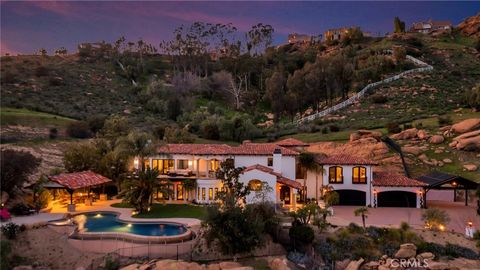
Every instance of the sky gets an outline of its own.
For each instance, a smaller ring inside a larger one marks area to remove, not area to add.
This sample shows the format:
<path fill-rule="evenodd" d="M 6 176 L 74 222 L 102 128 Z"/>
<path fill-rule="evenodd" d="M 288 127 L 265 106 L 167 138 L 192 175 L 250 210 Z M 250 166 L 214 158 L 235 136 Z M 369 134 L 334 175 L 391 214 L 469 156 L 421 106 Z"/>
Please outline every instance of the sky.
<path fill-rule="evenodd" d="M 251 26 L 258 23 L 271 24 L 275 30 L 274 35 L 274 44 L 280 44 L 285 42 L 289 33 L 298 33 L 316 35 L 323 33 L 326 29 L 347 26 L 359 26 L 364 30 L 376 35 L 392 31 L 394 17 L 399 16 L 409 27 L 413 22 L 431 19 L 436 20 L 449 20 L 455 25 L 469 17 L 480 12 L 480 1 L 464 2 L 410 2 L 406 1 L 344 2 L 303 2 L 299 1 L 287 2 L 252 2 L 205 2 L 201 1 L 187 2 L 178 1 L 170 2 L 138 1 L 66 1 L 59 2 L 23 1 L 11 2 L 2 0 L 0 4 L 1 11 L 0 54 L 26 54 L 35 52 L 44 47 L 51 55 L 56 48 L 64 47 L 73 53 L 79 43 L 103 41 L 112 42 L 124 35 L 129 40 L 137 40 L 141 38 L 156 46 L 163 40 L 170 40 L 173 36 L 173 31 L 177 26 L 198 21 L 214 23 L 232 23 L 242 32 L 248 31 Z"/>

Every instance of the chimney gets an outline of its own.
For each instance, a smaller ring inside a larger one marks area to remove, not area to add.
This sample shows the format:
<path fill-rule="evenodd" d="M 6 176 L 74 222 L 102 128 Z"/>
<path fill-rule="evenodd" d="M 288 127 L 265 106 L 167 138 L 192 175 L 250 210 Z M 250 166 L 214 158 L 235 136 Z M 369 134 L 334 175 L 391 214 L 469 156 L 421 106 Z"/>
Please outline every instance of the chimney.
<path fill-rule="evenodd" d="M 273 168 L 274 172 L 281 173 L 282 173 L 282 157 L 281 150 L 280 148 L 276 148 L 273 153 Z"/>

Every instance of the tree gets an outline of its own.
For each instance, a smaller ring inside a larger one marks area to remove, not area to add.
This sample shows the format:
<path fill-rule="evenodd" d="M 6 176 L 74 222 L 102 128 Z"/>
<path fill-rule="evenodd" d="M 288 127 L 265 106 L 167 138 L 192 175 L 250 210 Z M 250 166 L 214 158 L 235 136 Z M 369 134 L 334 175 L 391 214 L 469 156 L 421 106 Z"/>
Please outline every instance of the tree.
<path fill-rule="evenodd" d="M 311 202 L 306 204 L 301 208 L 300 208 L 295 211 L 290 212 L 290 214 L 294 219 L 293 223 L 296 224 L 307 225 L 311 222 L 309 221 L 316 216 L 320 208 L 319 207 L 315 202 Z"/>
<path fill-rule="evenodd" d="M 323 195 L 323 199 L 327 208 L 339 203 L 339 194 L 335 191 L 329 187 L 328 186 L 324 188 L 326 190 Z"/>
<path fill-rule="evenodd" d="M 1 190 L 7 192 L 11 197 L 15 188 L 19 188 L 23 187 L 23 184 L 28 180 L 28 176 L 35 171 L 40 164 L 41 163 L 41 159 L 34 156 L 31 153 L 23 151 L 17 151 L 9 149 L 4 149 L 6 150 L 1 150 L 0 166 L 1 178 L 0 184 Z"/>
<path fill-rule="evenodd" d="M 114 116 L 107 118 L 104 123 L 103 126 L 99 132 L 99 137 L 104 138 L 113 142 L 118 138 L 126 135 L 129 133 L 130 129 L 127 119 L 123 117 L 119 116 Z"/>
<path fill-rule="evenodd" d="M 244 205 L 246 202 L 246 196 L 251 192 L 249 186 L 239 181 L 239 177 L 242 172 L 244 168 L 240 167 L 234 167 L 234 163 L 233 159 L 228 159 L 220 163 L 220 169 L 216 173 L 216 178 L 221 180 L 224 190 L 218 193 L 218 197 L 223 203 L 223 207 L 226 209 L 233 208 L 243 203 Z"/>
<path fill-rule="evenodd" d="M 192 143 L 195 141 L 195 137 L 190 133 L 189 133 L 187 128 L 182 128 L 182 129 L 174 127 L 166 127 L 164 133 L 164 138 L 165 142 L 170 143 Z"/>
<path fill-rule="evenodd" d="M 69 172 L 76 172 L 88 170 L 96 171 L 99 159 L 101 161 L 101 156 L 93 143 L 89 142 L 85 143 L 77 143 L 69 145 L 64 152 L 64 165 L 65 169 Z"/>
<path fill-rule="evenodd" d="M 213 73 L 211 78 L 214 83 L 219 86 L 219 90 L 223 91 L 231 100 L 233 100 L 234 107 L 237 111 L 240 107 L 240 103 L 242 95 L 245 92 L 242 84 L 246 83 L 242 76 L 237 76 L 237 81 L 233 78 L 232 74 L 226 71 L 222 70 L 223 71 Z"/>
<path fill-rule="evenodd" d="M 315 172 L 316 181 L 315 190 L 315 197 L 317 203 L 319 198 L 318 193 L 319 189 L 318 184 L 318 171 L 320 167 L 318 163 L 315 160 L 315 155 L 311 153 L 307 152 L 301 152 L 299 156 L 299 162 L 304 170 L 304 182 L 303 186 L 306 187 L 307 175 L 308 171 L 312 171 Z M 306 197 L 306 194 L 304 194 L 304 197 Z"/>
<path fill-rule="evenodd" d="M 253 191 L 254 193 L 253 201 L 255 202 L 262 203 L 266 203 L 270 201 L 270 195 L 274 190 L 266 181 L 262 181 L 262 182 L 259 189 Z"/>
<path fill-rule="evenodd" d="M 362 220 L 362 223 L 365 230 L 366 228 L 366 219 L 368 216 L 368 208 L 364 206 L 359 208 L 358 208 L 354 210 L 355 217 L 356 216 L 361 216 Z"/>
<path fill-rule="evenodd" d="M 38 51 L 41 56 L 47 56 L 47 52 L 48 53 L 46 49 L 44 48 L 40 48 L 42 49 L 38 49 L 40 50 Z"/>
<path fill-rule="evenodd" d="M 394 33 L 404 33 L 405 31 L 405 22 L 400 20 L 400 18 L 399 17 L 395 17 L 394 20 Z"/>
<path fill-rule="evenodd" d="M 142 132 L 132 131 L 125 137 L 120 138 L 117 142 L 114 150 L 123 155 L 127 156 L 131 158 L 138 158 L 140 167 L 138 168 L 141 172 L 145 170 L 145 157 L 152 155 L 155 151 L 156 146 L 153 141 L 153 137 L 146 133 Z"/>
<path fill-rule="evenodd" d="M 422 214 L 422 221 L 424 221 L 426 227 L 431 230 L 444 230 L 447 223 L 448 224 L 450 220 L 450 218 L 446 211 L 436 208 L 431 208 L 424 210 Z"/>
<path fill-rule="evenodd" d="M 138 171 L 136 175 L 133 175 L 125 181 L 123 190 L 120 194 L 124 202 L 128 203 L 141 213 L 147 211 L 152 201 L 152 197 L 155 191 L 158 187 L 160 183 L 157 178 L 159 174 L 158 169 L 153 169 L 147 168 L 146 170 L 142 170 Z"/>
<path fill-rule="evenodd" d="M 279 120 L 282 113 L 285 109 L 285 103 L 284 99 L 285 91 L 285 80 L 283 74 L 279 71 L 275 71 L 270 78 L 266 79 L 266 97 L 270 104 L 272 108 L 274 115 L 274 123 L 278 123 Z"/>
<path fill-rule="evenodd" d="M 255 55 L 256 54 L 259 53 L 260 49 L 264 51 L 267 47 L 271 45 L 272 41 L 272 38 L 274 30 L 272 26 L 267 24 L 267 25 L 261 24 L 263 23 L 259 23 L 251 27 L 251 29 L 247 32 L 246 37 L 247 48 L 249 55 L 253 49 Z M 263 45 L 263 48 L 260 47 Z"/>

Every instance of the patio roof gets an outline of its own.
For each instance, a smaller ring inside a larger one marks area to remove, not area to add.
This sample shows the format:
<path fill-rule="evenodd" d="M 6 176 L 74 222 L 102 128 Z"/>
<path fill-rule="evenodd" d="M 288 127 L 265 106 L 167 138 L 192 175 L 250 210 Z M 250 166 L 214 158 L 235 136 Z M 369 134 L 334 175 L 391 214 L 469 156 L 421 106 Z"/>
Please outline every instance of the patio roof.
<path fill-rule="evenodd" d="M 81 171 L 83 172 L 66 173 L 53 176 L 49 176 L 50 180 L 57 183 L 65 188 L 73 190 L 88 187 L 95 186 L 111 182 L 113 181 L 99 174 L 95 173 L 91 171 Z"/>
<path fill-rule="evenodd" d="M 476 189 L 479 184 L 473 181 L 457 175 L 453 175 L 437 171 L 435 171 L 423 176 L 419 177 L 418 180 L 428 184 L 428 189 Z"/>

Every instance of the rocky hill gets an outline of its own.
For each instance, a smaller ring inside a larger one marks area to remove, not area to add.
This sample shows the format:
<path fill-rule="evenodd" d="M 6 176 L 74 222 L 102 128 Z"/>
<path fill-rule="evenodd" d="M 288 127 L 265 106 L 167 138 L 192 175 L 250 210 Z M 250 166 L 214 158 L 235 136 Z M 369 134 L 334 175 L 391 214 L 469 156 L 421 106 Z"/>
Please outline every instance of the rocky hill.
<path fill-rule="evenodd" d="M 480 12 L 478 15 L 472 16 L 468 18 L 463 22 L 458 25 L 458 28 L 464 35 L 472 37 L 480 38 Z"/>

